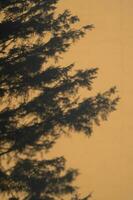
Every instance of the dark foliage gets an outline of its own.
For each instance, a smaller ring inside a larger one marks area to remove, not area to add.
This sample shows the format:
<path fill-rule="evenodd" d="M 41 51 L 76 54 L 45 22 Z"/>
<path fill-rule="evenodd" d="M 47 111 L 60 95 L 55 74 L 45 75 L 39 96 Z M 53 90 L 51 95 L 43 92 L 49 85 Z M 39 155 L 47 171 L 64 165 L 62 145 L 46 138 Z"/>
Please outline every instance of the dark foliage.
<path fill-rule="evenodd" d="M 56 158 L 52 160 L 45 160 L 41 161 L 31 160 L 23 160 L 19 161 L 13 169 L 10 175 L 3 175 L 1 179 L 1 183 L 0 185 L 3 192 L 7 191 L 7 190 L 11 192 L 15 191 L 17 193 L 22 191 L 29 195 L 24 195 L 23 199 L 33 200 L 33 199 L 37 200 L 41 200 L 46 199 L 50 200 L 58 198 L 61 199 L 61 196 L 64 195 L 71 193 L 71 194 L 75 192 L 75 188 L 71 184 L 77 174 L 77 170 L 69 170 L 64 173 L 65 168 L 64 167 L 65 162 L 64 158 L 60 157 L 61 158 Z M 7 186 L 7 182 L 9 183 Z"/>
<path fill-rule="evenodd" d="M 109 114 L 116 109 L 118 98 L 114 97 L 116 89 L 112 88 L 107 91 L 92 97 L 80 98 L 79 88 L 85 88 L 91 91 L 93 80 L 97 75 L 97 68 L 90 68 L 86 70 L 80 70 L 74 71 L 74 65 L 64 66 L 57 65 L 61 55 L 68 50 L 72 43 L 81 38 L 85 35 L 87 30 L 91 30 L 94 25 L 89 25 L 78 28 L 74 28 L 74 24 L 78 22 L 79 18 L 71 14 L 67 9 L 61 14 L 57 14 L 56 7 L 58 0 L 0 0 L 0 9 L 3 15 L 0 26 L 0 45 L 1 49 L 0 68 L 0 98 L 3 106 L 0 113 L 0 151 L 1 161 L 5 159 L 12 161 L 11 157 L 15 155 L 15 164 L 7 169 L 3 167 L 0 173 L 0 192 L 9 195 L 9 200 L 14 200 L 19 198 L 19 192 L 23 193 L 23 199 L 32 200 L 49 200 L 64 199 L 64 195 L 69 195 L 70 200 L 80 200 L 77 190 L 72 183 L 78 171 L 72 170 L 65 170 L 65 161 L 62 157 L 51 160 L 44 160 L 40 161 L 32 158 L 40 151 L 46 151 L 50 149 L 61 135 L 72 131 L 85 133 L 87 136 L 92 133 L 94 124 L 100 125 L 100 120 L 106 120 Z M 53 64 L 49 65 L 49 59 L 53 59 Z M 47 33 L 51 33 L 48 39 Z M 23 155 L 27 159 L 21 159 Z M 88 199 L 90 195 L 84 199 Z"/>

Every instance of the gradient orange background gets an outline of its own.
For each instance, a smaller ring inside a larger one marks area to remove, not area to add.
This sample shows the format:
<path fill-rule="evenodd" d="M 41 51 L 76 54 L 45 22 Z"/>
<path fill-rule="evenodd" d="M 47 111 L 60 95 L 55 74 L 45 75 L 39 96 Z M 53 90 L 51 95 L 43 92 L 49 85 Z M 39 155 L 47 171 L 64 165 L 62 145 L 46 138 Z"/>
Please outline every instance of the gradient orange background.
<path fill-rule="evenodd" d="M 117 111 L 111 115 L 107 122 L 103 122 L 101 126 L 94 129 L 94 133 L 89 139 L 83 135 L 75 135 L 70 138 L 68 137 L 62 137 L 51 152 L 51 155 L 64 155 L 68 161 L 68 166 L 79 168 L 81 174 L 77 180 L 77 184 L 81 187 L 81 192 L 85 193 L 93 191 L 93 200 L 133 200 L 133 137 L 132 133 L 133 125 L 132 121 L 133 111 L 133 79 L 133 21 L 133 0 L 62 0 L 59 4 L 59 9 L 65 9 L 67 8 L 71 10 L 73 14 L 77 14 L 81 20 L 82 25 L 83 24 L 93 23 L 96 28 L 83 39 L 74 45 L 69 52 L 64 55 L 63 63 L 68 64 L 75 62 L 77 67 L 86 67 L 90 66 L 99 67 L 99 75 L 94 84 L 94 91 L 104 91 L 112 86 L 117 85 L 121 99 Z"/>

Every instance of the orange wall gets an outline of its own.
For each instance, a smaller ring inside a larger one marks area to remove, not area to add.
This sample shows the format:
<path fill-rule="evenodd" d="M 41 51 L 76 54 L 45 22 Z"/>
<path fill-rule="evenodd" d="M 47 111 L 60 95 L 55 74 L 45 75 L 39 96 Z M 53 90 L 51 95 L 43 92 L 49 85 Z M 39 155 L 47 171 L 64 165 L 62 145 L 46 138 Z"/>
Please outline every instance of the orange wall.
<path fill-rule="evenodd" d="M 82 23 L 93 23 L 97 27 L 82 40 L 73 46 L 69 52 L 65 54 L 62 62 L 69 64 L 75 62 L 78 67 L 83 67 L 94 66 L 99 67 L 99 74 L 98 78 L 95 82 L 94 87 L 94 91 L 104 91 L 112 86 L 117 85 L 121 99 L 117 111 L 111 115 L 107 122 L 102 123 L 101 127 L 96 128 L 91 138 L 88 138 L 82 135 L 75 135 L 70 138 L 64 137 L 58 142 L 54 148 L 54 153 L 51 152 L 51 155 L 64 155 L 68 160 L 68 165 L 80 169 L 81 174 L 76 183 L 81 186 L 81 190 L 84 194 L 89 191 L 94 191 L 93 198 L 95 200 L 133 200 L 133 194 L 132 190 L 133 182 L 133 137 L 132 133 L 133 125 L 132 121 L 133 109 L 133 86 L 132 82 L 133 70 L 133 58 L 132 54 L 133 46 L 133 0 L 61 0 L 59 5 L 61 9 L 70 9 L 75 14 L 79 15 Z"/>

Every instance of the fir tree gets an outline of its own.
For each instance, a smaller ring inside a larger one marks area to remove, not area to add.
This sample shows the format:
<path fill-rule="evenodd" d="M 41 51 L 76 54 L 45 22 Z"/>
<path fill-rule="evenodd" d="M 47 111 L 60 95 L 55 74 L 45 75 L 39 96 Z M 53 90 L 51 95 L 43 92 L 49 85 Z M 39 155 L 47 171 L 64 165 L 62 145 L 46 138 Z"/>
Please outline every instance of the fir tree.
<path fill-rule="evenodd" d="M 0 182 L 0 193 L 6 195 L 7 199 L 19 199 L 21 193 L 21 199 L 26 200 L 47 200 L 66 199 L 77 200 L 81 199 L 77 189 L 74 185 L 73 182 L 78 174 L 77 170 L 71 169 L 65 169 L 65 159 L 62 157 L 49 160 L 43 158 L 39 161 L 36 156 L 40 151 L 47 152 L 52 147 L 62 134 L 67 134 L 74 131 L 82 134 L 91 135 L 94 124 L 99 125 L 101 120 L 106 120 L 109 114 L 116 109 L 118 98 L 116 95 L 116 88 L 114 87 L 102 93 L 84 98 L 80 98 L 79 88 L 86 88 L 91 91 L 93 81 L 97 75 L 97 68 L 89 68 L 85 70 L 74 70 L 76 65 L 72 64 L 68 66 L 59 66 L 60 60 L 63 53 L 68 51 L 70 46 L 76 41 L 85 36 L 86 33 L 94 27 L 90 24 L 79 28 L 75 28 L 80 19 L 76 16 L 73 16 L 70 11 L 66 10 L 60 14 L 56 12 L 58 0 L 0 0 L 1 19 L 0 30 L 0 45 L 1 49 L 0 66 L 0 99 L 1 103 L 0 120 L 0 155 L 1 159 Z M 2 163 L 6 161 L 10 162 L 7 167 Z M 83 199 L 89 199 L 89 195 Z"/>

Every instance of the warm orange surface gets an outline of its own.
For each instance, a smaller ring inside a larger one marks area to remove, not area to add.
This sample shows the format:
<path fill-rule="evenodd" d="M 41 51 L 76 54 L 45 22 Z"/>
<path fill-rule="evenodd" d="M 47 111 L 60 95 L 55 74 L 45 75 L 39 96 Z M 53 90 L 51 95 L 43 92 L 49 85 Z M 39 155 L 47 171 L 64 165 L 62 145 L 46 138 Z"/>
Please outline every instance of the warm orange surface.
<path fill-rule="evenodd" d="M 133 184 L 133 137 L 132 133 L 133 125 L 132 121 L 133 111 L 133 104 L 132 106 L 133 98 L 133 58 L 132 54 L 133 46 L 133 0 L 62 0 L 60 4 L 60 8 L 68 8 L 80 17 L 82 23 L 94 23 L 96 28 L 86 37 L 75 45 L 67 54 L 65 54 L 63 62 L 69 64 L 75 62 L 79 67 L 96 66 L 100 68 L 98 78 L 95 82 L 94 87 L 95 91 L 103 91 L 114 85 L 117 85 L 121 99 L 117 112 L 113 113 L 107 122 L 102 123 L 101 127 L 95 128 L 94 133 L 90 139 L 88 139 L 84 136 L 76 135 L 71 138 L 62 138 L 54 148 L 54 153 L 51 154 L 65 155 L 68 160 L 68 165 L 80 169 L 81 175 L 77 180 L 82 192 L 92 191 L 94 192 L 93 197 L 94 200 L 133 200 L 133 194 L 132 190 Z"/>

